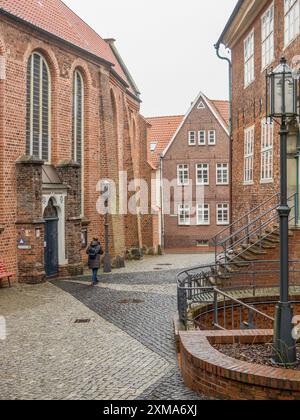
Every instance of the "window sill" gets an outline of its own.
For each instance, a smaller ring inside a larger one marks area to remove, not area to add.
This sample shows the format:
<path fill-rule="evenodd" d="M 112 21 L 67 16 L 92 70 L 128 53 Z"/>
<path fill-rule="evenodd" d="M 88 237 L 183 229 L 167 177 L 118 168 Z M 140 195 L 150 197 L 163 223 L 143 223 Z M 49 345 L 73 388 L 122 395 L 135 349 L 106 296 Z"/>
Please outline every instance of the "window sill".
<path fill-rule="evenodd" d="M 265 180 L 261 180 L 260 183 L 262 185 L 272 184 L 274 183 L 274 179 L 267 179 Z"/>
<path fill-rule="evenodd" d="M 217 223 L 217 226 L 228 226 L 231 224 L 228 222 L 224 223 Z"/>
<path fill-rule="evenodd" d="M 255 81 L 255 77 L 253 80 L 246 85 L 244 85 L 244 90 L 248 89 Z"/>
<path fill-rule="evenodd" d="M 284 45 L 283 49 L 283 53 L 285 51 L 296 41 L 300 34 L 300 31 L 291 41 L 290 40 L 288 44 Z"/>
<path fill-rule="evenodd" d="M 269 64 L 267 64 L 263 69 L 262 67 L 261 73 L 265 73 L 272 65 L 273 67 L 275 62 L 275 58 L 274 56 Z"/>
<path fill-rule="evenodd" d="M 244 182 L 243 185 L 246 186 L 253 186 L 254 184 L 254 182 L 252 181 L 250 182 Z"/>

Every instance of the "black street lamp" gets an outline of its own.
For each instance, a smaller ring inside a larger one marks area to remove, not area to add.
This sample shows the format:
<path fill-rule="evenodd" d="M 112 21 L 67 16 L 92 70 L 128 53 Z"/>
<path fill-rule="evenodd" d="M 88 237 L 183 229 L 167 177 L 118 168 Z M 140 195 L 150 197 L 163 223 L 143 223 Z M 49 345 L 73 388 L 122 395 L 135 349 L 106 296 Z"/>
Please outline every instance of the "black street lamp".
<path fill-rule="evenodd" d="M 281 184 L 280 205 L 278 209 L 280 220 L 280 301 L 276 307 L 274 331 L 274 352 L 273 359 L 275 364 L 288 366 L 295 364 L 297 360 L 296 347 L 296 343 L 292 335 L 292 328 L 293 311 L 289 298 L 289 217 L 291 209 L 288 204 L 287 165 L 287 154 L 288 134 L 289 132 L 287 122 L 288 118 L 294 119 L 298 115 L 297 110 L 297 96 L 298 84 L 294 77 L 291 69 L 287 64 L 285 58 L 282 58 L 278 67 L 266 75 L 267 84 L 266 100 L 267 108 L 267 117 L 272 119 L 277 118 L 281 118 L 280 129 L 280 170 Z"/>
<path fill-rule="evenodd" d="M 105 245 L 104 266 L 104 273 L 110 273 L 112 272 L 111 265 L 111 261 L 109 253 L 109 198 L 110 186 L 108 181 L 106 181 L 105 183 L 104 181 L 104 186 L 103 191 L 105 199 Z"/>

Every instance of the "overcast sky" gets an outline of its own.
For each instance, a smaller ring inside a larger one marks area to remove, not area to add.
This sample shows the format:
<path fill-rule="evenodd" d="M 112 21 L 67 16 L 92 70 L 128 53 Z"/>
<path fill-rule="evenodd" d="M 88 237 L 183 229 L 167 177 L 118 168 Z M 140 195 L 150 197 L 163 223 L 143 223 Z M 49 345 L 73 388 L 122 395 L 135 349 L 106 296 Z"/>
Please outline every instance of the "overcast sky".
<path fill-rule="evenodd" d="M 237 1 L 235 0 L 98 0 L 65 0 L 66 4 L 71 8 L 104 38 L 115 38 L 117 42 L 117 47 L 139 88 L 142 94 L 142 113 L 146 116 L 184 114 L 198 93 L 202 91 L 212 99 L 228 99 L 228 65 L 217 58 L 213 47 L 220 35 Z"/>

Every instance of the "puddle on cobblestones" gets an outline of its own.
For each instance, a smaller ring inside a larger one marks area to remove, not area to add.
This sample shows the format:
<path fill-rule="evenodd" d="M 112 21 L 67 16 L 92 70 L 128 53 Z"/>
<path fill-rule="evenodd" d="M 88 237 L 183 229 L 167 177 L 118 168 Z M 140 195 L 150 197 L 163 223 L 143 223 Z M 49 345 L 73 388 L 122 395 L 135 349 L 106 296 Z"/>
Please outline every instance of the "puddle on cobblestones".
<path fill-rule="evenodd" d="M 143 300 L 133 299 L 126 299 L 124 300 L 119 301 L 116 303 L 121 304 L 141 304 L 145 302 Z"/>

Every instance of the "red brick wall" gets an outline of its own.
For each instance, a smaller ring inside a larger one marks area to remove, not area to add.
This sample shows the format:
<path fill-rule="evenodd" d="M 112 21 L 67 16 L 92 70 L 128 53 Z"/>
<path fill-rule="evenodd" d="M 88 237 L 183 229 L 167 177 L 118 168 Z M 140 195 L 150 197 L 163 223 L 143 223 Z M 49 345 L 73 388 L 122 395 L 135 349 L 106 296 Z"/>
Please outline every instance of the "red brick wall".
<path fill-rule="evenodd" d="M 272 2 L 270 0 L 258 17 L 245 28 L 242 35 L 232 48 L 233 78 L 233 153 L 232 159 L 233 187 L 233 219 L 235 220 L 244 213 L 258 205 L 279 191 L 280 187 L 279 164 L 280 153 L 279 134 L 279 126 L 275 123 L 274 132 L 274 183 L 264 184 L 260 183 L 261 165 L 261 121 L 265 116 L 265 98 L 266 90 L 265 71 L 262 72 L 261 47 L 261 16 Z M 290 64 L 291 60 L 300 50 L 300 36 L 284 50 L 284 9 L 283 0 L 275 0 L 275 18 L 274 22 L 275 34 L 275 59 L 271 66 L 275 67 L 279 62 L 283 54 Z M 254 170 L 254 181 L 253 185 L 244 185 L 244 129 L 253 126 L 255 124 Z M 244 40 L 253 28 L 255 32 L 254 36 L 255 40 L 255 81 L 245 89 L 244 86 Z"/>
<path fill-rule="evenodd" d="M 6 50 L 6 81 L 0 81 L 0 194 L 1 201 L 0 212 L 0 225 L 5 225 L 5 230 L 0 235 L 0 259 L 4 260 L 9 270 L 17 271 L 16 252 L 16 210 L 17 206 L 16 195 L 16 160 L 25 153 L 26 72 L 28 58 L 34 50 L 39 50 L 44 56 L 50 68 L 52 85 L 52 111 L 51 115 L 52 133 L 52 164 L 57 165 L 62 161 L 72 159 L 72 104 L 73 74 L 75 69 L 79 68 L 84 78 L 85 100 L 85 115 L 84 200 L 85 222 L 88 227 L 88 241 L 94 236 L 99 236 L 103 242 L 104 230 L 104 219 L 96 212 L 96 203 L 98 196 L 96 189 L 97 182 L 104 177 L 108 177 L 118 182 L 118 172 L 126 167 L 123 157 L 126 144 L 132 136 L 132 118 L 139 119 L 139 102 L 128 95 L 124 86 L 110 74 L 109 69 L 80 55 L 64 44 L 51 42 L 38 33 L 1 15 L 0 32 L 3 40 L 0 40 L 0 55 Z M 111 252 L 113 256 L 124 256 L 127 243 L 126 236 L 128 231 L 136 235 L 129 243 L 137 242 L 137 231 L 126 226 L 124 216 L 111 216 L 110 231 Z M 135 161 L 139 161 L 144 147 L 143 158 L 147 150 L 147 139 L 145 130 L 137 130 L 135 137 L 136 146 L 130 150 L 130 162 L 126 169 L 130 169 Z M 146 161 L 137 167 L 136 174 L 147 165 Z M 150 166 L 149 171 L 143 170 L 150 177 Z M 136 225 L 136 216 L 131 222 Z"/>
<path fill-rule="evenodd" d="M 177 164 L 188 164 L 191 178 L 194 187 L 193 206 L 196 205 L 195 191 L 196 179 L 196 164 L 205 163 L 209 163 L 210 167 L 210 185 L 205 188 L 205 203 L 210 205 L 210 226 L 178 226 L 178 217 L 174 216 L 165 215 L 165 248 L 176 248 L 195 247 L 197 240 L 210 240 L 222 227 L 216 225 L 216 203 L 230 203 L 229 186 L 216 186 L 216 163 L 229 163 L 229 139 L 227 134 L 209 109 L 197 109 L 198 102 L 179 132 L 175 140 L 163 160 L 163 178 L 170 181 L 177 180 Z M 199 146 L 197 140 L 197 146 L 189 146 L 188 141 L 188 131 L 195 131 L 198 133 L 199 130 L 206 130 L 208 137 L 208 130 L 216 130 L 216 135 L 217 141 L 216 146 Z M 175 203 L 174 194 L 171 193 L 171 214 L 174 214 L 174 205 L 176 208 L 176 212 L 179 203 Z M 167 194 L 164 191 L 164 200 Z"/>
<path fill-rule="evenodd" d="M 273 330 L 253 330 L 251 331 L 236 331 L 212 332 L 180 333 L 180 367 L 186 385 L 195 391 L 210 397 L 227 400 L 300 400 L 300 383 L 298 371 L 263 366 L 235 360 L 221 353 L 212 346 L 216 344 L 232 344 L 236 343 L 247 344 L 263 344 L 272 342 Z"/>

